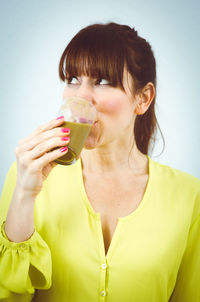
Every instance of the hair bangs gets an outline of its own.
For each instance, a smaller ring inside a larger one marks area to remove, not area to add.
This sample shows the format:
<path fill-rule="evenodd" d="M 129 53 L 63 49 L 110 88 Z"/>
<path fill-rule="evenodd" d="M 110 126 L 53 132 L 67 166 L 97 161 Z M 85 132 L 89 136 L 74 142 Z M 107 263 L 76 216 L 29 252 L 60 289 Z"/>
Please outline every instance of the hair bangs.
<path fill-rule="evenodd" d="M 86 31 L 82 30 L 73 38 L 64 51 L 61 58 L 59 66 L 59 74 L 60 78 L 64 81 L 70 77 L 74 76 L 78 76 L 85 75 L 92 78 L 104 79 L 108 80 L 113 87 L 119 87 L 124 90 L 123 84 L 123 80 L 125 61 L 125 51 L 122 44 L 118 36 L 113 31 L 103 30 L 103 28 L 93 28 Z"/>

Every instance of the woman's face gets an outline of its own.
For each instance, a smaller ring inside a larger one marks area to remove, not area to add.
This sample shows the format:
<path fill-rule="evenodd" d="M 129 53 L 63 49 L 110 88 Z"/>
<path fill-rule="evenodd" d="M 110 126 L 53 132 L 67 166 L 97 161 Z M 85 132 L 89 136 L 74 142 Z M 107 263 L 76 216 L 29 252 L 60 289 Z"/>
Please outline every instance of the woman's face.
<path fill-rule="evenodd" d="M 97 121 L 93 125 L 89 135 L 85 143 L 85 148 L 91 149 L 111 143 L 114 141 L 118 141 L 123 144 L 128 139 L 129 141 L 133 139 L 133 130 L 135 118 L 134 110 L 136 106 L 133 95 L 129 87 L 133 87 L 132 78 L 126 71 L 124 74 L 123 83 L 125 91 L 117 87 L 112 87 L 106 79 L 96 79 L 88 77 L 84 75 L 78 77 L 74 77 L 69 81 L 68 81 L 64 90 L 63 97 L 72 96 L 78 96 L 86 99 L 92 103 L 95 107 L 97 112 Z"/>

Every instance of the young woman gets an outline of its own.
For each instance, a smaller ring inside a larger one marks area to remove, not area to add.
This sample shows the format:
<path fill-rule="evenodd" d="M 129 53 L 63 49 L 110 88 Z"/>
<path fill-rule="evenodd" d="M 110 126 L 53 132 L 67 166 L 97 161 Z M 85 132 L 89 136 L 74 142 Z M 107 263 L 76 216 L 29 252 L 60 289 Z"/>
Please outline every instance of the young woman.
<path fill-rule="evenodd" d="M 67 145 L 70 139 L 70 129 L 62 128 L 64 117 L 59 117 L 38 128 L 26 138 L 20 141 L 16 149 L 16 161 L 11 167 L 7 175 L 0 204 L 1 233 L 0 238 L 0 300 L 4 301 L 71 302 L 92 302 L 99 301 L 116 302 L 145 301 L 164 302 L 196 302 L 200 300 L 200 180 L 188 174 L 156 162 L 149 157 L 149 150 L 153 143 L 158 126 L 154 110 L 156 90 L 156 65 L 152 49 L 148 42 L 137 34 L 133 27 L 113 23 L 91 25 L 83 29 L 73 38 L 64 51 L 60 60 L 59 71 L 60 78 L 65 82 L 64 97 L 71 95 L 82 97 L 92 102 L 97 111 L 97 122 L 93 125 L 80 157 L 74 165 L 66 166 L 58 165 L 53 161 L 68 152 Z"/>

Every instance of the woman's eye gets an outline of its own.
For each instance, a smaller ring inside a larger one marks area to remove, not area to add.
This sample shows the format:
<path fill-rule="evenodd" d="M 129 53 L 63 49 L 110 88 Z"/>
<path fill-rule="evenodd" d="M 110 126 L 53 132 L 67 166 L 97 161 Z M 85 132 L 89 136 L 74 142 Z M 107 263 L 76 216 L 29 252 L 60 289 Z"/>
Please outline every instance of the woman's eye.
<path fill-rule="evenodd" d="M 77 78 L 74 76 L 73 76 L 69 78 L 68 77 L 67 82 L 69 84 L 78 84 L 79 83 Z"/>
<path fill-rule="evenodd" d="M 97 79 L 97 84 L 100 85 L 110 85 L 110 82 L 108 80 L 104 79 L 99 79 L 98 81 Z"/>

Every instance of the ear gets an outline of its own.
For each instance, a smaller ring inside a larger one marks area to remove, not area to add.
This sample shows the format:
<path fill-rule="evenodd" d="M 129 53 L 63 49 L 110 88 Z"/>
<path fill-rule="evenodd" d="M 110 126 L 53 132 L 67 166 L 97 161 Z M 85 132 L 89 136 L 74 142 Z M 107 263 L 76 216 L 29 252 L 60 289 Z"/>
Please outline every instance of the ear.
<path fill-rule="evenodd" d="M 153 83 L 149 82 L 144 86 L 144 87 L 140 93 L 136 95 L 136 103 L 137 103 L 134 111 L 136 115 L 141 115 L 145 113 L 148 109 L 155 96 L 155 88 Z"/>

